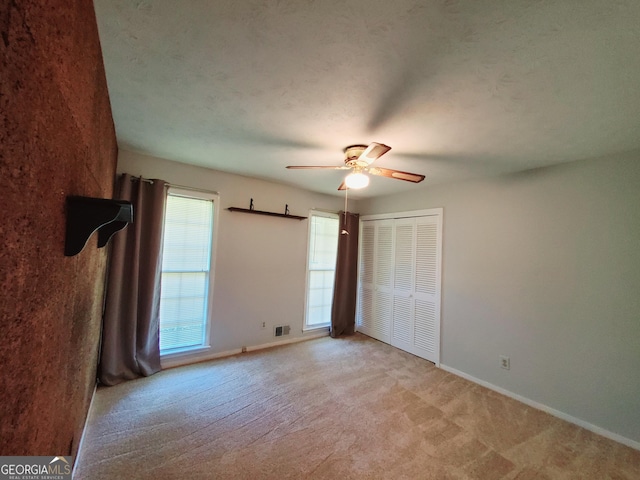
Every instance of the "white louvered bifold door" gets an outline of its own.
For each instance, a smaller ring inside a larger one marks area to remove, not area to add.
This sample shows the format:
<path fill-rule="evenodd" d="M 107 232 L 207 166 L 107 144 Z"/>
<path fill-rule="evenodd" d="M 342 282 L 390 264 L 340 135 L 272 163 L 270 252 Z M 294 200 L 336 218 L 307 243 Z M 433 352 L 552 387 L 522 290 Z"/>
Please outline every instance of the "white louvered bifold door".
<path fill-rule="evenodd" d="M 414 295 L 415 302 L 414 307 L 414 353 L 437 364 L 439 363 L 440 349 L 440 287 L 441 245 L 440 219 L 437 215 L 416 218 L 415 290 Z"/>
<path fill-rule="evenodd" d="M 374 281 L 373 326 L 372 337 L 390 344 L 391 319 L 393 300 L 393 268 L 394 264 L 393 255 L 393 220 L 383 220 L 376 223 L 375 247 L 374 260 Z"/>
<path fill-rule="evenodd" d="M 360 234 L 360 251 L 359 274 L 358 303 L 356 322 L 359 331 L 363 332 L 367 335 L 372 336 L 373 318 L 374 269 L 375 235 L 375 224 L 372 222 L 363 222 Z"/>
<path fill-rule="evenodd" d="M 358 306 L 358 330 L 372 337 L 439 364 L 440 340 L 441 223 L 441 210 L 439 214 L 390 219 L 363 221 L 361 233 L 359 299 Z"/>
<path fill-rule="evenodd" d="M 412 352 L 414 332 L 414 304 L 413 300 L 415 271 L 415 246 L 416 236 L 415 219 L 408 218 L 395 220 L 394 229 L 395 242 L 394 263 L 393 314 L 392 313 L 391 345 Z"/>
<path fill-rule="evenodd" d="M 373 222 L 363 222 L 360 258 L 360 282 L 357 320 L 359 330 L 372 337 L 387 343 L 390 343 L 391 314 L 393 301 L 392 297 L 393 275 L 393 220 L 388 220 Z"/>

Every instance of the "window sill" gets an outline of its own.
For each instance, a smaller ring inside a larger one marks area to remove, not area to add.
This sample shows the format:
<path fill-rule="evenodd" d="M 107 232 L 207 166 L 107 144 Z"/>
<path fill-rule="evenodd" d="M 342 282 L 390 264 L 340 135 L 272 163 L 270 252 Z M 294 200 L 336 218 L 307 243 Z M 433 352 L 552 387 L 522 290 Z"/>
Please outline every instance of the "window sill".
<path fill-rule="evenodd" d="M 210 356 L 211 348 L 210 346 L 201 346 L 199 347 L 182 349 L 163 354 L 161 354 L 161 365 L 163 369 L 196 362 L 200 360 L 204 360 Z"/>
<path fill-rule="evenodd" d="M 326 324 L 307 326 L 303 327 L 303 332 L 313 332 L 321 330 L 324 330 L 329 331 L 330 327 L 330 324 Z"/>

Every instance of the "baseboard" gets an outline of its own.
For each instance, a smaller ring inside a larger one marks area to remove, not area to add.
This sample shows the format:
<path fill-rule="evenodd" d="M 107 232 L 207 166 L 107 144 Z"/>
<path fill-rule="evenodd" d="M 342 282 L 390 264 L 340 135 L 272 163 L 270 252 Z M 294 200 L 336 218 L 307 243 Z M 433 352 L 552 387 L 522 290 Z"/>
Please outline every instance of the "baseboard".
<path fill-rule="evenodd" d="M 94 401 L 98 384 L 96 382 L 91 398 L 89 406 L 83 427 L 77 451 L 74 460 L 72 471 L 71 478 L 75 478 L 76 469 L 79 463 L 82 451 L 87 428 L 88 421 L 91 415 L 93 409 Z"/>
<path fill-rule="evenodd" d="M 443 364 L 439 364 L 441 369 L 509 397 L 536 409 L 543 411 L 549 414 L 602 436 L 609 439 L 627 446 L 636 450 L 640 450 L 640 442 L 625 437 L 560 411 L 546 405 L 527 398 L 495 385 Z"/>
<path fill-rule="evenodd" d="M 308 331 L 304 336 L 300 337 L 296 337 L 288 339 L 255 346 L 246 347 L 246 351 L 255 351 L 273 347 L 278 346 L 296 343 L 309 340 L 320 338 L 329 335 L 329 331 L 324 329 L 320 330 Z"/>
<path fill-rule="evenodd" d="M 294 337 L 283 340 L 252 346 L 247 346 L 240 348 L 214 353 L 204 355 L 200 355 L 196 357 L 186 355 L 183 357 L 178 356 L 161 360 L 163 370 L 190 364 L 199 363 L 240 354 L 244 352 L 256 351 L 268 348 L 301 342 L 330 335 L 328 329 L 320 329 L 306 332 L 302 337 Z"/>

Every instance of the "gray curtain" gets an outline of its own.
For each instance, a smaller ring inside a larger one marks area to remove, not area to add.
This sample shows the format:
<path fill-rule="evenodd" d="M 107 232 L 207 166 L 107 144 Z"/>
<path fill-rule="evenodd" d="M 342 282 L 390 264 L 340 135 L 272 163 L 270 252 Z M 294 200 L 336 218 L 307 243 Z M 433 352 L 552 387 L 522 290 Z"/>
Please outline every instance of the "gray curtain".
<path fill-rule="evenodd" d="M 132 201 L 135 221 L 112 238 L 107 285 L 98 378 L 102 384 L 113 385 L 142 376 L 148 376 L 160 371 L 159 328 L 160 286 L 163 218 L 166 196 L 166 182 L 159 180 L 147 181 L 124 174 L 119 177 L 117 199 Z"/>
<path fill-rule="evenodd" d="M 347 212 L 340 212 L 340 228 L 334 286 L 334 294 L 332 308 L 330 335 L 334 338 L 344 335 L 352 335 L 355 331 L 355 318 L 357 291 L 358 238 L 359 232 L 359 215 Z"/>

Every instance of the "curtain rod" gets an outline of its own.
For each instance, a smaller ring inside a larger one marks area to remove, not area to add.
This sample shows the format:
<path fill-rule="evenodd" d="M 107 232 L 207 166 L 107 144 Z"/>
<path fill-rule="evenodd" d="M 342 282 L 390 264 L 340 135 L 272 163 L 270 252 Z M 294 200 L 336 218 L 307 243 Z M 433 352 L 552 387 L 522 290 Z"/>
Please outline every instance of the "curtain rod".
<path fill-rule="evenodd" d="M 219 195 L 219 192 L 211 190 L 200 188 L 187 186 L 170 183 L 166 183 L 167 188 L 171 187 L 181 189 L 193 191 L 205 193 Z"/>
<path fill-rule="evenodd" d="M 199 192 L 211 194 L 219 195 L 219 192 L 205 189 L 175 184 L 166 182 L 164 187 L 168 188 L 171 187 L 181 189 Z M 143 181 L 147 183 L 153 184 L 155 182 L 151 179 L 144 178 L 140 176 L 141 177 L 131 177 L 131 181 Z"/>

